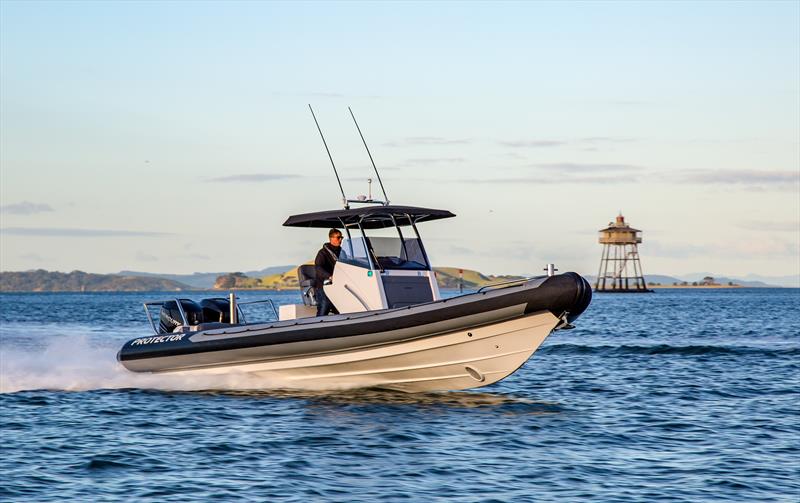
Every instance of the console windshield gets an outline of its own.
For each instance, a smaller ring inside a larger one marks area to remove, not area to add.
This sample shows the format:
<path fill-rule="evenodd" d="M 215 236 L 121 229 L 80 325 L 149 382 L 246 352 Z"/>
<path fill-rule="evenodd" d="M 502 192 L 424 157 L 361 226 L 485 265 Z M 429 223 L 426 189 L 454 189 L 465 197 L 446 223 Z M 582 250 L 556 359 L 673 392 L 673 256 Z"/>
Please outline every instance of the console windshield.
<path fill-rule="evenodd" d="M 422 247 L 420 238 L 383 237 L 354 237 L 343 241 L 339 261 L 362 267 L 369 268 L 371 263 L 378 268 L 392 270 L 426 270 L 430 268 Z"/>

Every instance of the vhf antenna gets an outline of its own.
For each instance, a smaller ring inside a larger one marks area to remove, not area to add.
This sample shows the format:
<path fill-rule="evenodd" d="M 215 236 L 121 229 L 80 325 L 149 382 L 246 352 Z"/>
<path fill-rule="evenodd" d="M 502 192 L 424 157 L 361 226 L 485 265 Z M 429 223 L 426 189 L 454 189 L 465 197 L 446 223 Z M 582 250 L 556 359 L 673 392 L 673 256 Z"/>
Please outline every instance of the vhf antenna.
<path fill-rule="evenodd" d="M 321 137 L 332 166 L 342 195 L 342 200 L 345 209 L 349 209 L 348 201 L 344 191 L 336 168 L 329 149 L 326 142 L 323 134 L 320 127 L 312 108 L 309 103 L 309 108 L 311 112 Z"/>
<path fill-rule="evenodd" d="M 384 196 L 384 205 L 389 205 L 389 200 L 384 188 L 382 181 L 369 149 L 362 133 L 354 115 L 351 108 L 348 105 L 348 109 L 353 119 L 360 136 L 367 152 L 375 172 Z"/>

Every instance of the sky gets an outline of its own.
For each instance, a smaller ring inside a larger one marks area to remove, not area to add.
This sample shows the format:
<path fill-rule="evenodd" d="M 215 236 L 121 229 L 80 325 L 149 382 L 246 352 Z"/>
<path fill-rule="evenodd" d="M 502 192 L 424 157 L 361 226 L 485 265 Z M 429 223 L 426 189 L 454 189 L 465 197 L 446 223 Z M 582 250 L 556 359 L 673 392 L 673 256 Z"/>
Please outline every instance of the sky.
<path fill-rule="evenodd" d="M 449 209 L 458 217 L 419 226 L 434 265 L 470 268 L 493 274 L 537 273 L 548 263 L 585 274 L 597 273 L 601 251 L 597 233 L 621 211 L 631 225 L 644 231 L 640 252 L 644 273 L 678 275 L 704 271 L 727 276 L 800 274 L 800 2 L 284 2 L 1 2 L 0 7 L 0 269 L 117 272 L 121 270 L 178 273 L 252 270 L 310 260 L 326 237 L 326 230 L 282 228 L 288 215 L 339 208 L 341 195 L 307 104 L 313 105 L 349 197 L 365 193 L 372 168 L 346 107 L 352 106 L 393 203 Z"/>

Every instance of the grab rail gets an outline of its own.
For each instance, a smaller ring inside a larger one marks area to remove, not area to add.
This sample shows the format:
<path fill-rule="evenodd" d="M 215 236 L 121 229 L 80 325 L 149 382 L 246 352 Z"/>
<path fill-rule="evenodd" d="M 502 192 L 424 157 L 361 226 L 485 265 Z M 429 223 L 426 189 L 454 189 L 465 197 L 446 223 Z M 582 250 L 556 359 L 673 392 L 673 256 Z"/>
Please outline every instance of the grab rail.
<path fill-rule="evenodd" d="M 486 289 L 504 286 L 505 285 L 509 286 L 513 284 L 520 283 L 543 278 L 545 278 L 548 276 L 535 276 L 531 277 L 526 277 L 520 278 L 513 280 L 505 281 L 484 286 L 478 289 L 475 293 L 480 293 Z"/>
<path fill-rule="evenodd" d="M 165 301 L 151 301 L 143 303 L 146 314 L 149 322 L 155 334 L 160 334 L 155 324 L 149 311 L 148 306 L 162 306 L 170 300 Z M 182 327 L 189 327 L 187 319 L 179 298 L 172 299 L 176 304 L 178 308 L 181 319 Z"/>
<path fill-rule="evenodd" d="M 159 334 L 158 328 L 149 310 L 149 306 L 162 306 L 166 303 L 172 301 L 176 303 L 181 319 L 181 326 L 186 330 L 189 326 L 185 312 L 179 298 L 160 301 L 150 301 L 142 303 L 149 323 L 155 334 Z M 279 319 L 278 312 L 272 299 L 263 299 L 261 300 L 242 302 L 237 302 L 236 307 L 241 325 L 247 324 L 244 312 L 241 308 L 242 305 L 262 303 L 269 303 L 276 321 Z M 217 297 L 213 300 L 229 300 L 222 297 Z"/>

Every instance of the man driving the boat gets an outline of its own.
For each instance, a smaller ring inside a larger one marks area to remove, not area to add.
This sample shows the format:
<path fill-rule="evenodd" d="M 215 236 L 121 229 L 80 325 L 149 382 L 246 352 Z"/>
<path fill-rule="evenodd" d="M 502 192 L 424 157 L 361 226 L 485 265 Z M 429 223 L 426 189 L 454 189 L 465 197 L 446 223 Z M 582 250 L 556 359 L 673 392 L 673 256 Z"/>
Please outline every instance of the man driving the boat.
<path fill-rule="evenodd" d="M 328 232 L 329 242 L 324 243 L 322 247 L 317 254 L 315 260 L 315 273 L 316 277 L 315 286 L 315 297 L 317 305 L 317 316 L 324 316 L 330 313 L 338 314 L 338 312 L 326 295 L 323 288 L 324 284 L 330 280 L 332 276 L 335 264 L 340 255 L 343 236 L 341 232 L 337 229 L 333 228 Z"/>

